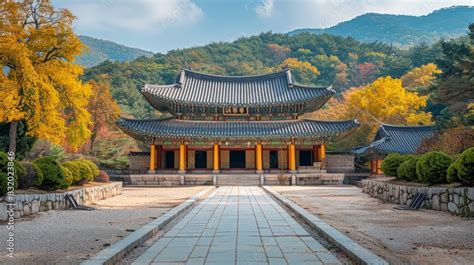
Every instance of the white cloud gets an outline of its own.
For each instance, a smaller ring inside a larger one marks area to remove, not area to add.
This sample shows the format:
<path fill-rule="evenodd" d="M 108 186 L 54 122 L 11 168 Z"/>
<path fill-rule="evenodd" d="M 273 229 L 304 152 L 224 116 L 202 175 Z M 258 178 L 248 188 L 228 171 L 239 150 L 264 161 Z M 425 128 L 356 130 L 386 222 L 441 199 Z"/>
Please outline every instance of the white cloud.
<path fill-rule="evenodd" d="M 106 29 L 143 30 L 158 30 L 167 28 L 171 26 L 176 26 L 190 24 L 198 22 L 204 15 L 204 11 L 191 0 L 156 0 L 114 1 L 110 0 L 96 1 L 87 0 L 79 2 L 73 2 L 67 6 L 78 18 L 76 25 L 83 29 Z"/>
<path fill-rule="evenodd" d="M 274 1 L 272 0 L 262 0 L 262 1 L 260 4 L 255 7 L 255 11 L 258 16 L 263 18 L 270 17 L 273 13 L 274 5 Z"/>

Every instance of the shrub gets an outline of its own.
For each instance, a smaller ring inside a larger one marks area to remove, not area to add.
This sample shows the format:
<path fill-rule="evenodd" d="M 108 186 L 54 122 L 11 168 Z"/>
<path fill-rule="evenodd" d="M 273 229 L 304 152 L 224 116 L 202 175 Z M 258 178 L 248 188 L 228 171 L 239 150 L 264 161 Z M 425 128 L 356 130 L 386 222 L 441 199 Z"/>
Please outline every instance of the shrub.
<path fill-rule="evenodd" d="M 397 178 L 400 179 L 407 179 L 407 168 L 408 160 L 402 162 L 397 169 Z"/>
<path fill-rule="evenodd" d="M 83 177 L 81 173 L 81 169 L 79 164 L 75 161 L 67 161 L 62 164 L 62 166 L 66 168 L 70 171 L 73 178 L 71 183 L 75 183 L 81 180 Z"/>
<path fill-rule="evenodd" d="M 99 176 L 98 176 L 93 180 L 97 182 L 101 182 L 108 183 L 110 180 L 110 178 L 107 172 L 103 170 L 100 170 L 99 172 Z"/>
<path fill-rule="evenodd" d="M 43 174 L 43 181 L 40 188 L 47 190 L 53 190 L 62 188 L 67 187 L 67 183 L 66 183 L 64 174 L 61 170 L 60 165 L 53 157 L 42 157 L 35 160 L 34 163 L 39 167 Z"/>
<path fill-rule="evenodd" d="M 30 162 L 23 162 L 22 164 L 25 169 L 25 176 L 19 178 L 19 188 L 21 189 L 25 189 L 29 188 L 33 186 L 39 187 L 42 183 L 43 179 L 43 174 L 39 167 L 35 164 Z"/>
<path fill-rule="evenodd" d="M 80 176 L 79 180 L 75 181 L 75 184 L 82 185 L 93 179 L 92 171 L 91 171 L 90 167 L 86 162 L 85 164 L 83 159 L 78 159 L 78 160 L 71 161 L 79 168 Z"/>
<path fill-rule="evenodd" d="M 81 159 L 79 160 L 88 165 L 91 171 L 92 177 L 88 180 L 92 180 L 96 177 L 99 176 L 99 169 L 97 165 L 93 162 L 89 160 L 85 159 Z"/>
<path fill-rule="evenodd" d="M 397 170 L 400 164 L 405 161 L 405 157 L 402 155 L 398 153 L 392 153 L 388 155 L 387 155 L 383 161 L 381 167 L 382 170 L 385 176 L 397 176 Z"/>
<path fill-rule="evenodd" d="M 458 160 L 456 160 L 448 167 L 447 172 L 447 181 L 450 183 L 454 182 L 459 181 L 458 175 L 458 171 L 457 169 L 459 165 Z"/>
<path fill-rule="evenodd" d="M 464 184 L 470 186 L 474 185 L 474 146 L 465 150 L 459 157 L 448 169 L 448 181 L 453 178 L 458 179 Z"/>
<path fill-rule="evenodd" d="M 67 168 L 62 165 L 60 165 L 60 168 L 65 177 L 65 181 L 67 185 L 65 188 L 69 187 L 72 183 L 74 178 L 72 172 Z"/>
<path fill-rule="evenodd" d="M 418 159 L 419 161 L 420 156 L 413 156 L 407 161 L 406 168 L 406 176 L 408 180 L 413 181 L 418 181 L 418 176 L 416 172 L 416 166 Z"/>
<path fill-rule="evenodd" d="M 9 158 L 7 154 L 3 152 L 0 152 L 0 195 L 4 195 L 7 193 L 8 189 L 8 173 L 7 175 L 9 164 Z M 18 179 L 24 177 L 26 174 L 25 168 L 19 163 L 15 160 L 13 166 L 15 171 L 14 178 L 14 188 L 17 189 L 18 187 Z"/>
<path fill-rule="evenodd" d="M 420 157 L 416 165 L 416 170 L 419 180 L 426 183 L 433 184 L 438 183 L 442 183 L 446 181 L 447 170 L 452 161 L 451 157 L 443 152 L 433 151 L 425 154 Z"/>

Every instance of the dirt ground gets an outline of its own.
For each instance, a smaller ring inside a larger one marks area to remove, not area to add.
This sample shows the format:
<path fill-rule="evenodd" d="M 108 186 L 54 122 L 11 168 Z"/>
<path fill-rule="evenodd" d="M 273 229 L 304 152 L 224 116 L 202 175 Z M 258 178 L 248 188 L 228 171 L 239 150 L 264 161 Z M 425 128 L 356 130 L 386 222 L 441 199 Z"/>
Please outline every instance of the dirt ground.
<path fill-rule="evenodd" d="M 0 264 L 78 264 L 108 246 L 114 243 L 143 225 L 157 218 L 175 206 L 207 187 L 202 185 L 192 187 L 125 187 L 121 195 L 97 202 L 94 206 L 97 210 L 89 211 L 49 211 L 27 218 L 16 219 L 15 230 L 15 254 L 17 258 L 14 262 L 9 258 L 5 257 L 7 232 L 6 225 L 0 225 Z"/>
<path fill-rule="evenodd" d="M 321 186 L 313 187 L 291 186 L 274 186 L 273 189 L 279 192 L 358 242 L 365 247 L 384 258 L 392 264 L 474 264 L 474 220 L 453 216 L 448 213 L 428 210 L 410 211 L 401 211 L 393 209 L 393 204 L 385 204 L 363 193 L 360 188 L 349 186 Z"/>

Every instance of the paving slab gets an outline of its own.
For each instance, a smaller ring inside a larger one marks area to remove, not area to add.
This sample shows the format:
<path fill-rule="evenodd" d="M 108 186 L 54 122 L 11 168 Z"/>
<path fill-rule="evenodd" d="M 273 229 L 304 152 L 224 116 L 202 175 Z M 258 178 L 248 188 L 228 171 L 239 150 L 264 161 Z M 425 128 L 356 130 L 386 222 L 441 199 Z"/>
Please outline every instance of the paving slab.
<path fill-rule="evenodd" d="M 220 187 L 213 196 L 208 198 L 197 205 L 173 227 L 131 264 L 280 264 L 340 264 L 336 257 L 311 236 L 275 201 L 259 187 L 247 187 Z"/>

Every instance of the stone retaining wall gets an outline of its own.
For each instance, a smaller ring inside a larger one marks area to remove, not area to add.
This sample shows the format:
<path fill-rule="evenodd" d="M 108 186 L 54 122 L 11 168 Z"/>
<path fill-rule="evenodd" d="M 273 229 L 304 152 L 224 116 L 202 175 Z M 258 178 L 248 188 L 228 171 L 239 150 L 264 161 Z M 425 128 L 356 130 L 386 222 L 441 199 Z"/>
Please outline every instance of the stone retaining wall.
<path fill-rule="evenodd" d="M 91 204 L 97 201 L 118 195 L 122 193 L 122 182 L 113 182 L 99 186 L 89 187 L 63 192 L 54 192 L 42 194 L 15 194 L 15 207 L 14 212 L 16 218 L 50 210 L 62 210 L 70 208 L 66 202 L 65 195 L 69 194 L 73 195 L 76 200 L 79 204 Z M 5 196 L 0 197 L 0 220 L 7 220 L 8 218 L 7 212 L 10 208 L 5 200 Z"/>
<path fill-rule="evenodd" d="M 394 203 L 404 205 L 409 205 L 417 192 L 426 194 L 427 198 L 424 204 L 423 208 L 439 211 L 446 211 L 455 215 L 468 216 L 474 216 L 474 187 L 446 188 L 424 187 L 418 187 L 398 185 L 389 183 L 383 181 L 369 180 L 362 180 L 362 187 L 363 191 L 371 196 L 386 202 Z"/>

